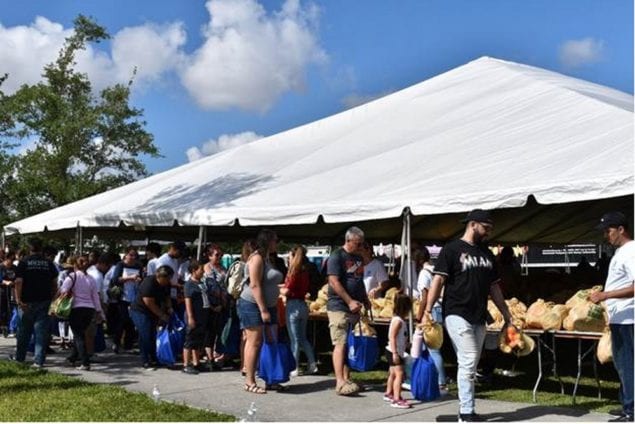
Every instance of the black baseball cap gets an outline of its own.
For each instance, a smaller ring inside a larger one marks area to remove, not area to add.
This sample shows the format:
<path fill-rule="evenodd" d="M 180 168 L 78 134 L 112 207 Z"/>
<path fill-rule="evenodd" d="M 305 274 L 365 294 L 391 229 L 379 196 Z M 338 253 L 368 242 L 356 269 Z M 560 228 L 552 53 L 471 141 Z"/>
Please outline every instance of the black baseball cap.
<path fill-rule="evenodd" d="M 627 227 L 627 220 L 624 214 L 618 211 L 611 211 L 613 212 L 608 212 L 604 214 L 600 220 L 600 223 L 595 228 L 599 230 L 604 230 L 608 228 L 612 227 L 616 228 L 620 226 Z"/>
<path fill-rule="evenodd" d="M 491 216 L 490 212 L 485 210 L 479 209 L 475 209 L 470 211 L 465 218 L 461 220 L 462 223 L 466 223 L 470 221 L 473 221 L 481 223 L 486 223 L 492 225 L 494 224 Z"/>

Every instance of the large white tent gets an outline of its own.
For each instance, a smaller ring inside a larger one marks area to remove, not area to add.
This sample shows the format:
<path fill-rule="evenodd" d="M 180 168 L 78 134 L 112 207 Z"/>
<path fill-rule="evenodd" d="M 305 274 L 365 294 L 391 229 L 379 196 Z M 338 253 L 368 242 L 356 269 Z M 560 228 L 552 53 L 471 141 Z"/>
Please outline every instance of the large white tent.
<path fill-rule="evenodd" d="M 371 236 L 399 238 L 403 210 L 412 211 L 412 237 L 443 239 L 456 235 L 460 228 L 458 220 L 464 212 L 474 208 L 495 209 L 496 227 L 493 237 L 500 241 L 567 242 L 593 238 L 593 225 L 605 209 L 633 209 L 634 182 L 633 96 L 613 89 L 530 66 L 484 57 L 430 79 L 350 110 L 175 168 L 139 181 L 6 225 L 7 234 L 73 230 L 112 232 L 135 229 L 150 234 L 155 230 L 190 231 L 196 235 L 199 227 L 207 227 L 218 236 L 254 233 L 254 226 L 271 226 L 291 236 L 317 239 L 339 236 L 349 223 L 360 223 Z"/>

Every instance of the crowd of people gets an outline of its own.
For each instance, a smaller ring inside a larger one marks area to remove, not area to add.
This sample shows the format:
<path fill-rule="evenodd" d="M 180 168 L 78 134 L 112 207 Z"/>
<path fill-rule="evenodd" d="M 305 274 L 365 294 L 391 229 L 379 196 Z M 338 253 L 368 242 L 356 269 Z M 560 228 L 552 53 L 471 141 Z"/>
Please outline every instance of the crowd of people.
<path fill-rule="evenodd" d="M 231 359 L 244 377 L 244 391 L 259 395 L 271 390 L 286 390 L 281 384 L 259 386 L 257 379 L 257 365 L 264 337 L 287 337 L 297 366 L 291 376 L 318 373 L 316 354 L 306 335 L 309 313 L 306 299 L 328 282 L 327 310 L 336 393 L 347 397 L 360 391 L 360 385 L 352 380 L 345 348 L 350 327 L 358 321 L 362 310 L 371 311 L 371 299 L 382 295 L 400 279 L 389 277 L 383 264 L 374 257 L 372 247 L 359 227 L 350 227 L 345 234 L 343 245 L 332 252 L 321 274 L 306 255 L 306 249 L 299 244 L 290 249 L 287 265 L 278 255 L 278 239 L 275 232 L 266 229 L 243 244 L 239 265 L 228 270 L 222 265 L 223 250 L 215 243 L 205 246 L 200 258 L 192 258 L 185 243 L 176 240 L 162 255 L 160 246 L 150 242 L 142 259 L 135 247 L 126 248 L 122 260 L 117 254 L 93 252 L 54 262 L 55 250 L 44 247 L 38 238 L 30 239 L 28 254 L 5 250 L 0 269 L 3 282 L 0 317 L 5 326 L 12 320 L 12 304 L 17 312 L 16 361 L 25 362 L 30 340 L 34 345 L 34 367 L 41 368 L 45 363 L 52 328 L 57 330 L 64 347 L 72 332 L 72 344 L 66 362 L 88 372 L 95 349 L 95 336 L 104 321 L 114 353 L 129 352 L 138 344 L 141 367 L 150 368 L 158 366 L 155 343 L 158 326 L 167 325 L 175 314 L 186 323 L 182 371 L 188 374 L 217 370 Z M 429 252 L 423 247 L 413 251 L 414 287 L 402 287 L 396 299 L 385 348 L 389 374 L 383 399 L 396 408 L 412 407 L 401 395 L 408 338 L 405 321 L 412 308 L 411 292 L 420 301 L 418 310 L 413 311 L 416 321 L 443 323 L 458 361 L 457 381 L 459 404 L 458 421 L 481 421 L 475 410 L 474 395 L 478 364 L 485 341 L 488 297 L 498 306 L 507 326 L 513 323 L 501 289 L 510 282 L 506 274 L 513 266 L 504 255 L 496 259 L 485 243 L 495 224 L 489 212 L 477 209 L 466 215 L 464 235 L 445 244 L 433 267 Z M 626 217 L 618 212 L 603 216 L 600 226 L 608 242 L 618 250 L 607 268 L 606 290 L 591 297 L 593 302 L 606 301 L 612 337 L 614 362 L 621 382 L 620 397 L 623 407 L 616 420 L 633 421 L 633 282 L 635 274 L 635 249 Z M 49 306 L 54 298 L 70 294 L 74 297 L 69 319 L 50 326 Z M 437 369 L 440 393 L 447 393 L 447 379 L 440 350 L 429 351 Z M 307 357 L 306 368 L 301 370 L 301 351 Z"/>

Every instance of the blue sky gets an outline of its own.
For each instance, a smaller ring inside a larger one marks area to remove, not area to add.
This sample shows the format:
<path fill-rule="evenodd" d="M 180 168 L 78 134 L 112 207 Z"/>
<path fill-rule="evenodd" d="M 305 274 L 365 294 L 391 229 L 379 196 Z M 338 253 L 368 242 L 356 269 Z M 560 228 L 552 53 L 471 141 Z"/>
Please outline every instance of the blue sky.
<path fill-rule="evenodd" d="M 94 17 L 114 38 L 90 49 L 77 62 L 97 87 L 127 80 L 134 66 L 139 68 L 132 99 L 133 105 L 144 109 L 147 127 L 164 157 L 144 160 L 152 173 L 159 172 L 226 148 L 266 136 L 334 114 L 360 103 L 409 86 L 485 55 L 540 67 L 633 93 L 633 2 L 629 0 L 436 1 L 422 0 L 325 0 L 312 2 L 292 0 L 200 0 L 72 1 L 0 0 L 0 74 L 11 74 L 3 89 L 9 93 L 21 84 L 37 82 L 42 64 L 52 61 L 78 13 Z"/>

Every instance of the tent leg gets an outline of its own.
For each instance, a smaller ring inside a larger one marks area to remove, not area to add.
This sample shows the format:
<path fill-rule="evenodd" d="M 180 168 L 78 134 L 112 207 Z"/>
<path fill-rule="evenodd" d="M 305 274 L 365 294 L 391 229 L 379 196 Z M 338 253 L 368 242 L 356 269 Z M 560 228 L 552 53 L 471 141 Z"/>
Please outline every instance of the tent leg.
<path fill-rule="evenodd" d="M 411 262 L 411 236 L 410 232 L 411 226 L 411 216 L 410 209 L 406 208 L 403 215 L 403 225 L 401 245 L 402 253 L 401 258 L 402 256 L 401 269 L 406 272 L 401 274 L 406 278 L 402 285 L 405 283 L 408 288 L 408 294 L 412 299 L 413 291 L 412 279 L 413 281 Z M 414 319 L 413 311 L 411 310 L 409 317 L 409 334 L 413 335 Z"/>
<path fill-rule="evenodd" d="M 82 255 L 83 253 L 83 229 L 82 227 L 78 225 L 78 251 L 79 255 Z"/>
<path fill-rule="evenodd" d="M 198 242 L 197 247 L 197 259 L 201 260 L 200 259 L 202 254 L 203 238 L 205 231 L 205 227 L 203 226 L 199 226 Z"/>
<path fill-rule="evenodd" d="M 6 239 L 5 241 L 6 236 L 4 228 L 2 231 L 1 238 L 1 247 L 4 252 L 5 250 L 5 245 Z"/>

